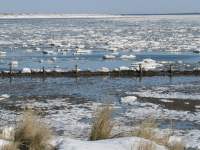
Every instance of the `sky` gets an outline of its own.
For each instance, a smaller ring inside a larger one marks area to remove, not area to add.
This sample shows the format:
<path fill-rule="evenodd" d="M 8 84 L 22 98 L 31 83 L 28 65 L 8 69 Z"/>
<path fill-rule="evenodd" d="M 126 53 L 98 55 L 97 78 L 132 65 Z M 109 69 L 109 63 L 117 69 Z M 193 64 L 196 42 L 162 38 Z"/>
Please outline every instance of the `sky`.
<path fill-rule="evenodd" d="M 123 14 L 130 13 L 128 14 L 147 13 L 172 13 L 195 12 L 200 12 L 200 0 L 0 0 L 0 13 L 100 13 L 119 14 Z"/>

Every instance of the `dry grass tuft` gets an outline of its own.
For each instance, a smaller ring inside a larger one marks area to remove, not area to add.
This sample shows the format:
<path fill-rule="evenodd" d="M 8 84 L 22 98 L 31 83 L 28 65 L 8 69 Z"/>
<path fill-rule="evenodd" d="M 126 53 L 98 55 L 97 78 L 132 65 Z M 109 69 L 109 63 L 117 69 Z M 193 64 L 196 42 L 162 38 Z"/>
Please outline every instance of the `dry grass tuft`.
<path fill-rule="evenodd" d="M 19 145 L 15 143 L 9 143 L 11 144 L 4 145 L 2 148 L 2 150 L 19 150 L 18 147 Z"/>
<path fill-rule="evenodd" d="M 176 144 L 172 146 L 168 146 L 169 150 L 185 150 L 185 147 L 183 143 L 176 143 Z"/>
<path fill-rule="evenodd" d="M 154 142 L 147 142 L 141 141 L 138 146 L 137 149 L 138 150 L 155 150 L 156 148 L 155 149 L 155 144 L 152 143 Z"/>
<path fill-rule="evenodd" d="M 155 129 L 158 128 L 158 124 L 157 124 L 155 119 L 153 119 L 149 118 L 151 119 L 146 119 L 146 120 L 142 122 L 138 129 L 135 130 L 131 132 L 132 136 L 142 137 L 141 138 L 147 139 L 156 143 L 160 145 L 166 146 L 169 150 L 184 150 L 185 148 L 184 144 L 180 142 L 175 144 L 171 146 L 168 145 L 169 139 L 173 132 L 165 133 L 165 135 L 161 134 L 155 132 Z M 137 150 L 155 150 L 151 148 L 154 145 L 150 146 L 146 146 L 150 143 L 140 143 L 139 149 Z"/>
<path fill-rule="evenodd" d="M 157 124 L 155 120 L 153 119 L 148 119 L 144 121 L 143 121 L 138 128 L 139 129 L 137 129 L 132 132 L 132 135 L 139 137 L 140 137 L 151 140 L 154 138 L 155 134 L 154 129 L 157 128 Z"/>
<path fill-rule="evenodd" d="M 48 143 L 52 136 L 52 133 L 46 124 L 41 121 L 34 112 L 30 111 L 26 111 L 28 112 L 25 112 L 21 121 L 17 126 L 14 137 L 14 141 L 15 143 L 19 143 L 19 149 L 22 150 L 50 150 L 51 148 Z"/>
<path fill-rule="evenodd" d="M 131 132 L 132 136 L 135 136 L 150 140 L 156 142 L 158 144 L 163 145 L 167 145 L 169 138 L 171 134 L 171 133 L 165 135 L 159 136 L 161 135 L 157 135 L 159 134 L 155 132 L 155 129 L 158 128 L 158 124 L 157 124 L 155 119 L 149 118 L 142 122 L 140 126 L 135 130 Z"/>
<path fill-rule="evenodd" d="M 111 132 L 113 128 L 112 115 L 113 109 L 109 106 L 104 106 L 104 107 L 97 109 L 95 116 L 95 117 L 92 127 L 90 135 L 90 140 L 92 141 L 105 139 L 109 139 L 111 136 Z"/>

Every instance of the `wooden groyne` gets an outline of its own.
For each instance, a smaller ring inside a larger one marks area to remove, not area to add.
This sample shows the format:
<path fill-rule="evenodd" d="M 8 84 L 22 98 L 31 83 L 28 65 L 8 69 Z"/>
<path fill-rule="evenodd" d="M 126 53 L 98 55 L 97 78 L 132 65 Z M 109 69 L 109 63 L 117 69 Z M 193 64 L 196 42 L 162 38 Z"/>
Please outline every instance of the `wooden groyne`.
<path fill-rule="evenodd" d="M 28 73 L 24 73 L 20 71 L 10 72 L 9 71 L 5 72 L 4 71 L 0 72 L 0 77 L 89 77 L 102 76 L 121 77 L 142 77 L 161 76 L 200 76 L 200 70 L 185 71 L 171 70 L 158 70 L 148 71 L 144 71 L 138 70 L 140 71 L 131 70 L 113 71 L 104 72 L 102 71 L 75 71 L 57 72 L 56 71 L 46 72 L 44 69 L 43 71 L 37 72 L 32 71 Z"/>

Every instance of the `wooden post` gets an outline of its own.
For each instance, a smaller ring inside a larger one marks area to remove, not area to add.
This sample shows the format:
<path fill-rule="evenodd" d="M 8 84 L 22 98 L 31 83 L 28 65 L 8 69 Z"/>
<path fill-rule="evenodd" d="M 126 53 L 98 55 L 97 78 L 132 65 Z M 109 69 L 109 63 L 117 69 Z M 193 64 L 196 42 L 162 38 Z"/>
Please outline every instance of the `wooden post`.
<path fill-rule="evenodd" d="M 141 77 L 143 72 L 142 65 L 142 64 L 139 64 L 139 71 Z"/>
<path fill-rule="evenodd" d="M 43 75 L 45 75 L 45 69 L 44 65 L 42 69 Z"/>
<path fill-rule="evenodd" d="M 77 77 L 78 75 L 78 65 L 76 63 L 75 68 L 75 73 Z"/>
<path fill-rule="evenodd" d="M 169 67 L 170 70 L 169 71 L 171 75 L 173 70 L 172 64 L 170 64 L 170 69 Z"/>
<path fill-rule="evenodd" d="M 9 68 L 10 72 L 9 70 L 11 76 L 12 74 L 12 63 L 9 63 Z"/>

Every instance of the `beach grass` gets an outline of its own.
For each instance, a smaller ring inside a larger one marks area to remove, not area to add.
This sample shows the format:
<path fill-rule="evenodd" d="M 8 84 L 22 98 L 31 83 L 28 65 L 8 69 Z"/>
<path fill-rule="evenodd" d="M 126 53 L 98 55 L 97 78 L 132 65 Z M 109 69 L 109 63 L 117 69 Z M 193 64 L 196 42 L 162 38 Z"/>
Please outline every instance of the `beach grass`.
<path fill-rule="evenodd" d="M 41 119 L 32 111 L 26 111 L 23 115 L 21 120 L 17 125 L 14 136 L 14 143 L 19 143 L 18 146 L 20 150 L 50 150 L 52 149 L 50 145 L 49 146 L 49 141 L 52 137 L 52 132 L 49 128 L 48 125 L 41 121 Z"/>
<path fill-rule="evenodd" d="M 138 146 L 137 149 L 138 150 L 155 150 L 155 144 L 154 146 L 153 142 L 148 142 L 140 141 Z"/>
<path fill-rule="evenodd" d="M 112 116 L 113 108 L 108 105 L 97 109 L 95 113 L 94 120 L 93 122 L 91 131 L 90 136 L 90 140 L 93 141 L 98 140 L 107 139 L 111 138 L 111 133 L 114 125 L 112 120 Z"/>
<path fill-rule="evenodd" d="M 21 150 L 17 147 L 20 146 L 16 143 L 11 143 L 4 145 L 2 148 L 2 150 Z"/>

